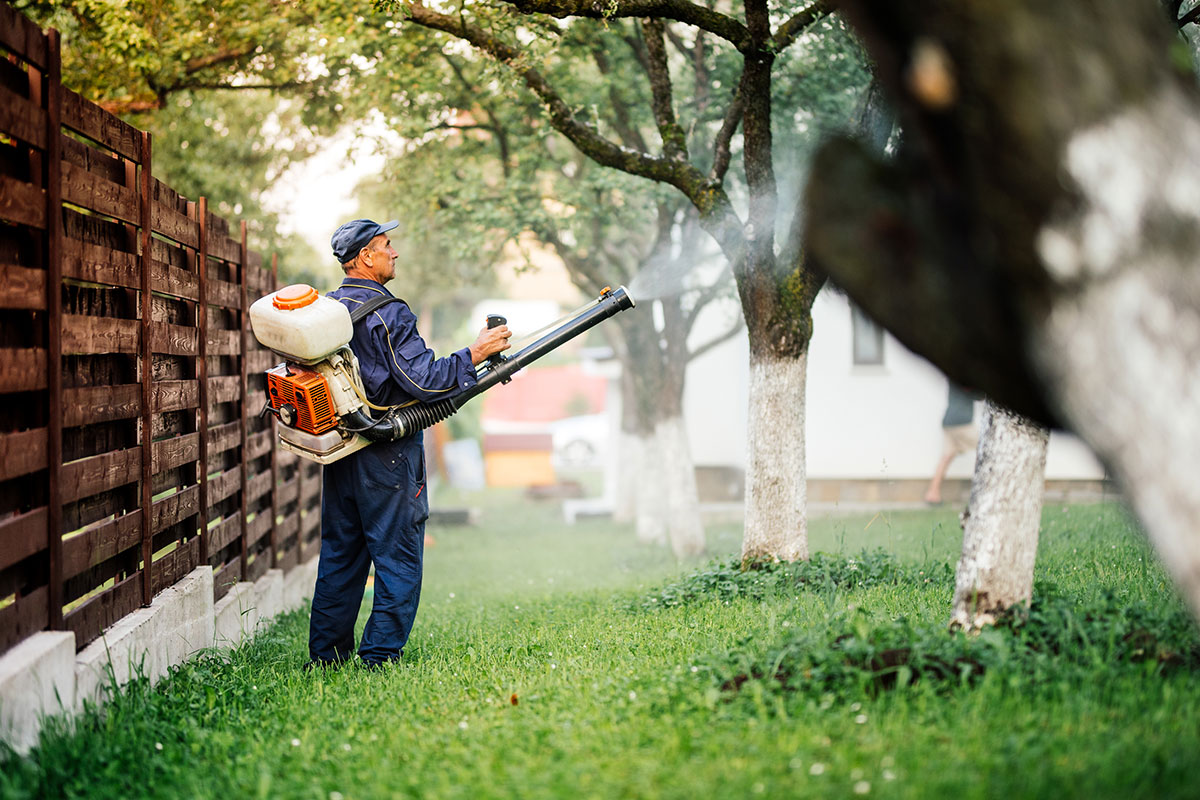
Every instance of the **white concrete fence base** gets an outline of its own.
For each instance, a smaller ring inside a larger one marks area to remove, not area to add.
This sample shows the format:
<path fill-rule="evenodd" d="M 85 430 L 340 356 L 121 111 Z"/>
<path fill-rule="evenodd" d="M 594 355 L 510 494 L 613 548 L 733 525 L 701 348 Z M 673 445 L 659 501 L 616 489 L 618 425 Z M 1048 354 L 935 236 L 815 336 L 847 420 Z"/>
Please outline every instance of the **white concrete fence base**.
<path fill-rule="evenodd" d="M 236 583 L 215 605 L 212 567 L 199 567 L 155 597 L 149 607 L 138 609 L 115 623 L 77 654 L 74 632 L 46 631 L 33 635 L 0 656 L 0 739 L 24 755 L 35 745 L 46 717 L 62 714 L 76 715 L 86 703 L 101 704 L 109 699 L 114 682 L 119 686 L 142 674 L 155 684 L 170 668 L 207 649 L 232 649 L 268 625 L 276 616 L 299 607 L 313 595 L 318 559 L 314 558 L 286 574 L 273 568 L 255 582 Z"/>

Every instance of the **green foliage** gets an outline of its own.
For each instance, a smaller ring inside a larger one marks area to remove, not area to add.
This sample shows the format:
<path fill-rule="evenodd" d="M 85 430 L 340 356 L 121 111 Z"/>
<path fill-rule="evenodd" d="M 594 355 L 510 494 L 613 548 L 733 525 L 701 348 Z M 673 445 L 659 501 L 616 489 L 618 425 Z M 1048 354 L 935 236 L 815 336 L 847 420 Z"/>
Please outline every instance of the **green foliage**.
<path fill-rule="evenodd" d="M 1043 582 L 1030 608 L 1015 611 L 977 635 L 950 630 L 943 624 L 917 624 L 905 616 L 876 626 L 861 608 L 845 613 L 822 632 L 806 631 L 775 646 L 765 657 L 749 661 L 737 650 L 713 667 L 713 678 L 725 692 L 739 692 L 749 680 L 763 681 L 771 689 L 816 698 L 863 699 L 887 690 L 926 689 L 938 691 L 969 688 L 986 679 L 1025 689 L 1048 684 L 1072 684 L 1090 679 L 1099 665 L 1109 672 L 1147 676 L 1166 674 L 1178 670 L 1200 672 L 1200 637 L 1190 616 L 1181 607 L 1154 607 L 1141 603 L 1126 605 L 1112 593 L 1082 606 L 1076 599 L 1054 595 L 1052 587 Z"/>
<path fill-rule="evenodd" d="M 877 549 L 850 556 L 817 552 L 808 561 L 788 562 L 758 562 L 743 568 L 740 557 L 713 563 L 651 593 L 636 605 L 642 609 L 671 608 L 715 599 L 726 601 L 739 596 L 759 600 L 770 595 L 790 595 L 802 590 L 831 592 L 835 590 L 898 585 L 907 581 L 929 583 L 931 579 L 953 584 L 953 571 L 947 561 L 925 570 L 902 566 L 893 554 Z"/>
<path fill-rule="evenodd" d="M 153 687 L 137 681 L 101 710 L 50 727 L 30 757 L 0 756 L 0 798 L 410 797 L 445 798 L 665 797 L 985 797 L 1194 798 L 1200 739 L 1200 691 L 1194 660 L 1177 664 L 1161 652 L 1193 659 L 1196 636 L 1165 576 L 1122 511 L 1112 506 L 1045 508 L 1038 565 L 1039 599 L 1028 619 L 974 638 L 946 633 L 951 588 L 941 576 L 925 582 L 926 565 L 950 562 L 962 543 L 952 510 L 813 518 L 813 546 L 828 553 L 821 571 L 836 588 L 815 591 L 817 580 L 788 591 L 783 568 L 757 576 L 769 582 L 758 597 L 701 590 L 687 603 L 646 613 L 639 604 L 657 587 L 684 584 L 700 565 L 679 566 L 663 550 L 640 547 L 631 528 L 597 520 L 565 527 L 557 505 L 529 503 L 519 492 L 435 493 L 436 503 L 484 506 L 479 526 L 431 529 L 421 613 L 401 665 L 378 673 L 355 668 L 305 674 L 307 617 L 291 613 L 233 652 L 206 654 L 179 667 Z M 975 677 L 915 675 L 904 690 L 878 691 L 876 676 L 846 661 L 901 647 L 913 648 L 927 660 L 990 659 Z M 732 573 L 741 526 L 713 525 L 708 544 Z M 869 560 L 876 578 L 864 586 L 851 566 Z M 796 671 L 808 659 L 827 672 L 816 681 Z M 747 675 L 737 693 L 720 687 L 737 675 Z M 786 667 L 793 685 L 770 678 Z"/>

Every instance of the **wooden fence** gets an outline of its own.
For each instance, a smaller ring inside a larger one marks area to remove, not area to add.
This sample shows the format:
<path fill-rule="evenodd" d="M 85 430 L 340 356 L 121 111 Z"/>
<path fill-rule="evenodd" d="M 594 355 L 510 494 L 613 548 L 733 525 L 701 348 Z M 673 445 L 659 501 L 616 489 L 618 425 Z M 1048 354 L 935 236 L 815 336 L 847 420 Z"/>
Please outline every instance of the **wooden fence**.
<path fill-rule="evenodd" d="M 212 565 L 217 599 L 236 581 L 256 579 L 272 566 L 286 571 L 315 555 L 319 547 L 319 467 L 275 448 L 273 421 L 260 418 L 266 369 L 275 362 L 271 353 L 258 346 L 249 329 L 247 305 L 276 287 L 276 269 L 247 248 L 245 222 L 237 229 L 208 211 L 205 197 L 190 202 L 153 177 L 151 137 L 61 86 L 58 33 L 42 31 L 5 3 L 0 7 L 0 233 L 0 652 L 41 629 L 74 630 L 78 648 L 199 565 Z"/>

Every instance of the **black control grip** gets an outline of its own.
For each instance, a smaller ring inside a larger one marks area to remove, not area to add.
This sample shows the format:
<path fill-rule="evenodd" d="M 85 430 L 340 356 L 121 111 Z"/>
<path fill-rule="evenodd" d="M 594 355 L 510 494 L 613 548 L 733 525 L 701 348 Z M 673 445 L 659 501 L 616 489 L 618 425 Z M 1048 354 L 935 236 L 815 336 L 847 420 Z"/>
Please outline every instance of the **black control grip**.
<path fill-rule="evenodd" d="M 492 329 L 507 324 L 507 319 L 503 315 L 495 314 L 489 314 L 487 317 L 487 328 Z M 488 357 L 486 362 L 488 366 L 494 369 L 504 362 L 506 358 L 498 352 Z M 508 383 L 510 380 L 504 380 L 503 383 Z"/>

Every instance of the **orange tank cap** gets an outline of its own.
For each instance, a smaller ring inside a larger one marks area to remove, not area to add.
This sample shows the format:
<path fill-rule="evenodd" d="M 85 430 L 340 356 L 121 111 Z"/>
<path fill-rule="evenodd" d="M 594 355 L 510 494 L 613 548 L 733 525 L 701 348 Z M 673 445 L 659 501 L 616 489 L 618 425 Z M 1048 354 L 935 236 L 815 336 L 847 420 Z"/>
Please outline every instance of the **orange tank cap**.
<path fill-rule="evenodd" d="M 306 284 L 295 284 L 283 288 L 277 291 L 272 301 L 274 307 L 281 310 L 293 310 L 310 305 L 318 299 L 319 295 L 316 289 Z"/>

